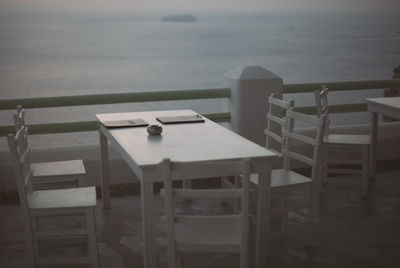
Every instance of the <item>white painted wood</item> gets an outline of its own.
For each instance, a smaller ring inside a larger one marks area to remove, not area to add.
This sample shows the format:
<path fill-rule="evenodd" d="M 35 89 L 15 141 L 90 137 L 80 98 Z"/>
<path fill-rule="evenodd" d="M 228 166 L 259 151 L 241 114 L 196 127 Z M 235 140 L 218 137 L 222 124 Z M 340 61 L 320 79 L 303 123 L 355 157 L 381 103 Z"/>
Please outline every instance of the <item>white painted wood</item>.
<path fill-rule="evenodd" d="M 95 186 L 89 187 L 83 187 L 62 189 L 46 190 L 40 190 L 34 191 L 28 194 L 28 203 L 30 209 L 39 209 L 62 208 L 89 207 L 93 207 L 96 206 L 96 197 Z"/>
<path fill-rule="evenodd" d="M 288 137 L 286 138 L 291 138 L 302 142 L 310 145 L 317 146 L 317 144 L 315 144 L 316 140 L 307 136 L 302 135 L 294 132 L 284 131 L 283 132 L 284 136 Z"/>
<path fill-rule="evenodd" d="M 85 169 L 82 160 L 68 160 L 66 161 L 43 162 L 39 163 L 31 163 L 31 167 L 33 171 L 34 177 L 50 177 L 56 174 L 62 176 L 69 176 L 85 174 Z"/>
<path fill-rule="evenodd" d="M 266 129 L 264 132 L 269 138 L 271 138 L 280 143 L 282 143 L 282 137 L 281 137 L 277 134 L 275 134 L 275 133 L 271 131 Z"/>
<path fill-rule="evenodd" d="M 102 204 L 104 209 L 110 208 L 110 197 L 108 176 L 109 170 L 109 158 L 108 143 L 107 139 L 104 135 L 100 130 L 99 134 L 100 146 L 100 151 L 101 153 L 100 158 L 100 162 L 101 168 L 100 172 L 102 192 Z"/>
<path fill-rule="evenodd" d="M 368 111 L 380 114 L 383 114 L 400 120 L 400 97 L 387 97 L 385 98 L 366 98 L 365 100 L 367 103 Z"/>
<path fill-rule="evenodd" d="M 266 124 L 266 128 L 264 132 L 266 140 L 265 144 L 266 148 L 274 150 L 275 152 L 279 152 L 280 156 L 281 156 L 283 146 L 282 131 L 284 129 L 286 121 L 284 120 L 284 116 L 286 116 L 286 113 L 289 108 L 294 107 L 294 100 L 285 101 L 275 98 L 275 94 L 271 94 L 268 98 L 267 106 L 268 108 L 268 112 L 266 116 L 267 120 Z M 280 148 L 274 147 L 271 141 L 271 139 L 275 140 L 278 144 Z"/>
<path fill-rule="evenodd" d="M 359 160 L 365 160 L 364 155 L 365 151 L 371 151 L 371 136 L 369 135 L 334 134 L 329 134 L 329 119 L 327 123 L 325 136 L 323 140 L 322 156 L 323 162 L 320 170 L 322 179 L 321 182 L 325 184 L 329 171 L 338 172 L 345 174 L 354 174 L 355 172 L 348 168 L 342 168 L 341 170 L 337 168 L 333 169 L 328 166 L 333 162 L 344 164 L 351 164 L 350 162 L 342 159 L 333 159 L 329 152 L 336 151 L 343 152 L 343 151 L 347 152 L 351 151 L 359 154 Z M 322 86 L 321 90 L 316 90 L 315 95 L 317 115 L 320 116 L 324 115 L 328 118 L 329 117 L 328 90 L 325 86 Z M 365 161 L 361 162 L 363 172 L 361 172 L 361 192 L 363 197 L 367 197 L 368 181 L 369 174 L 364 170 L 369 170 L 370 164 L 369 158 Z"/>
<path fill-rule="evenodd" d="M 51 162 L 31 163 L 31 167 L 33 171 L 33 178 L 32 182 L 35 186 L 36 189 L 52 187 L 53 188 L 61 187 L 65 187 L 65 185 L 76 186 L 81 187 L 86 185 L 85 181 L 85 177 L 86 173 L 82 159 L 77 160 L 57 161 Z M 25 118 L 26 111 L 22 107 L 21 105 L 17 105 L 17 113 L 13 115 L 14 122 L 15 126 L 15 130 L 18 131 L 22 127 L 26 127 Z M 26 144 L 28 144 L 28 138 L 26 135 Z"/>
<path fill-rule="evenodd" d="M 288 191 L 304 186 L 309 187 L 308 212 L 308 223 L 307 221 L 308 236 L 307 245 L 312 246 L 315 244 L 314 230 L 313 228 L 315 220 L 316 209 L 315 186 L 318 179 L 318 172 L 315 171 L 319 168 L 319 162 L 324 131 L 326 116 L 319 118 L 314 116 L 306 115 L 295 112 L 290 108 L 286 113 L 283 135 L 284 147 L 282 152 L 283 158 L 283 169 L 273 170 L 271 173 L 271 190 L 272 194 L 281 194 L 281 204 L 282 208 L 285 212 L 285 216 L 281 223 L 283 233 L 287 228 L 287 223 L 284 222 L 287 218 L 288 211 L 287 198 Z M 290 157 L 299 160 L 311 166 L 312 170 L 312 177 L 307 177 L 290 170 Z M 301 120 L 301 122 L 317 129 L 315 137 L 311 138 L 294 132 L 294 123 Z M 311 157 L 304 155 L 299 152 L 292 152 L 291 140 L 304 141 L 313 148 Z M 260 184 L 257 174 L 253 174 L 250 179 L 253 184 L 258 185 Z"/>
<path fill-rule="evenodd" d="M 308 184 L 311 182 L 311 178 L 302 175 L 296 172 L 290 170 L 280 169 L 275 169 L 271 171 L 271 186 L 272 194 L 279 192 L 280 188 L 290 187 L 292 186 L 297 187 L 297 185 L 304 184 Z M 250 178 L 251 182 L 258 185 L 258 175 L 256 174 L 252 174 Z"/>
<path fill-rule="evenodd" d="M 370 178 L 370 182 L 372 186 L 375 184 L 376 174 L 376 161 L 377 151 L 378 119 L 378 114 L 389 116 L 400 120 L 400 97 L 389 97 L 385 98 L 366 98 L 367 106 L 368 111 L 371 113 L 371 145 L 369 161 L 370 161 L 370 167 L 369 172 Z"/>
<path fill-rule="evenodd" d="M 287 159 L 290 158 L 295 159 L 311 166 L 315 166 L 316 161 L 313 159 L 299 153 L 294 152 L 284 149 L 283 151 L 283 155 L 288 157 L 287 158 Z"/>
<path fill-rule="evenodd" d="M 25 126 L 21 125 L 15 135 L 9 134 L 7 137 L 12 159 L 17 183 L 22 215 L 27 243 L 29 263 L 30 267 L 35 267 L 40 264 L 60 264 L 83 263 L 90 263 L 92 267 L 98 267 L 97 241 L 96 236 L 93 210 L 96 205 L 96 194 L 95 187 L 86 187 L 65 189 L 45 190 L 40 190 L 34 191 L 31 182 L 33 173 L 30 162 L 30 151 L 26 138 L 28 130 Z M 78 235 L 88 238 L 89 248 L 89 256 L 84 258 L 71 256 L 67 259 L 62 256 L 55 256 L 47 257 L 41 256 L 39 248 L 39 241 L 43 239 L 63 239 L 76 237 Z M 81 227 L 72 230 L 59 228 L 49 230 L 38 224 L 38 218 L 40 217 L 44 219 L 52 217 L 57 217 L 57 219 L 65 221 L 70 220 L 72 214 L 80 218 Z"/>
<path fill-rule="evenodd" d="M 165 158 L 169 157 L 171 161 L 190 162 L 226 159 L 241 159 L 249 157 L 274 157 L 274 154 L 266 150 L 262 147 L 230 131 L 211 121 L 206 119 L 204 123 L 174 124 L 162 125 L 163 131 L 160 136 L 149 136 L 145 127 L 111 129 L 107 129 L 101 126 L 102 131 L 114 144 L 116 148 L 122 149 L 124 159 L 131 168 L 135 169 L 139 167 L 155 166 Z M 190 110 L 177 110 L 173 111 L 164 111 L 125 113 L 103 114 L 97 114 L 96 117 L 101 121 L 123 120 L 130 118 L 141 118 L 150 124 L 158 124 L 155 118 L 159 116 L 188 115 L 195 115 L 196 113 Z M 156 176 L 153 180 L 160 180 Z"/>
<path fill-rule="evenodd" d="M 154 201 L 153 192 L 153 182 L 141 181 L 141 194 L 142 212 L 141 210 L 142 218 L 143 240 L 144 253 L 143 251 L 144 263 L 144 267 L 157 267 L 157 257 L 155 249 L 154 224 L 154 213 L 153 215 L 154 208 L 153 199 Z"/>
<path fill-rule="evenodd" d="M 227 252 L 240 254 L 240 268 L 248 268 L 248 264 L 249 200 L 249 177 L 250 163 L 248 159 L 241 162 L 233 161 L 232 163 L 220 162 L 201 163 L 197 164 L 193 163 L 189 164 L 173 162 L 166 158 L 160 165 L 160 176 L 164 177 L 166 215 L 167 219 L 168 253 L 169 267 L 176 267 L 177 260 L 176 259 L 177 254 L 187 252 Z M 183 194 L 184 197 L 189 196 L 194 193 L 193 197 L 206 199 L 215 198 L 218 191 L 220 198 L 237 198 L 239 193 L 241 200 L 241 213 L 238 215 L 234 214 L 228 215 L 191 215 L 176 213 L 174 207 L 175 203 L 174 198 L 177 191 L 181 193 L 187 191 L 188 195 Z M 215 189 L 211 190 L 207 189 L 196 190 L 176 189 L 172 188 L 172 181 L 186 176 L 189 171 L 198 169 L 202 168 L 215 171 L 217 175 L 221 171 L 229 171 L 231 176 L 243 175 L 242 186 L 240 189 L 231 190 L 223 189 Z M 203 194 L 199 194 L 202 190 Z"/>
<path fill-rule="evenodd" d="M 330 135 L 324 137 L 324 143 L 326 143 L 338 145 L 343 144 L 341 145 L 346 145 L 350 146 L 353 145 L 357 146 L 362 145 L 369 145 L 371 142 L 371 137 L 368 135 L 362 135 L 342 134 L 328 134 Z"/>
<path fill-rule="evenodd" d="M 240 136 L 205 118 L 205 123 L 197 123 L 162 125 L 163 131 L 160 136 L 149 136 L 145 127 L 113 129 L 108 129 L 101 125 L 99 129 L 105 140 L 109 141 L 112 145 L 138 177 L 141 183 L 142 195 L 142 213 L 145 267 L 156 267 L 153 227 L 153 214 L 152 205 L 153 197 L 152 186 L 155 181 L 161 181 L 158 169 L 159 162 L 166 158 L 176 161 L 188 163 L 206 161 L 224 161 L 249 159 L 252 161 L 251 172 L 265 173 L 262 183 L 266 183 L 266 187 L 261 188 L 260 192 L 264 199 L 269 199 L 270 171 L 270 162 L 276 158 L 276 154 Z M 192 110 L 174 110 L 168 111 L 136 112 L 132 113 L 96 114 L 99 121 L 125 120 L 135 118 L 144 120 L 150 124 L 159 124 L 155 117 L 165 116 L 196 115 Z M 263 265 L 258 267 L 266 267 L 267 249 L 267 244 L 263 242 L 258 244 L 256 258 L 257 262 Z M 269 202 L 262 202 L 257 204 L 262 207 L 258 216 L 263 222 L 267 222 L 269 210 Z M 262 240 L 267 240 L 268 232 L 268 225 L 263 225 L 258 230 L 257 236 L 262 233 Z M 211 172 L 205 171 L 191 174 L 191 177 L 200 178 L 208 178 Z M 102 173 L 103 185 L 107 185 L 108 181 L 107 173 Z M 101 152 L 104 159 L 106 154 L 104 150 L 107 146 L 101 146 Z M 109 191 L 108 187 L 104 187 L 104 191 Z M 107 164 L 105 160 L 102 164 Z"/>
<path fill-rule="evenodd" d="M 176 197 L 186 198 L 197 199 L 201 199 L 205 197 L 210 198 L 214 198 L 218 199 L 227 197 L 228 198 L 237 198 L 241 196 L 241 191 L 236 189 L 211 189 L 207 190 L 189 189 L 174 189 L 173 192 L 173 196 Z"/>
<path fill-rule="evenodd" d="M 267 114 L 267 119 L 277 123 L 277 124 L 281 124 L 283 123 L 283 119 L 277 116 L 273 115 L 270 113 Z M 270 108 L 272 106 L 271 102 L 270 104 Z"/>
<path fill-rule="evenodd" d="M 259 181 L 257 195 L 257 202 L 258 204 L 256 214 L 256 247 L 255 249 L 257 258 L 255 260 L 255 267 L 268 267 L 268 258 L 267 254 L 268 250 L 269 226 L 269 218 L 261 215 L 270 215 L 270 195 L 271 187 L 270 189 L 271 177 L 271 163 L 267 167 L 265 172 L 258 172 Z"/>

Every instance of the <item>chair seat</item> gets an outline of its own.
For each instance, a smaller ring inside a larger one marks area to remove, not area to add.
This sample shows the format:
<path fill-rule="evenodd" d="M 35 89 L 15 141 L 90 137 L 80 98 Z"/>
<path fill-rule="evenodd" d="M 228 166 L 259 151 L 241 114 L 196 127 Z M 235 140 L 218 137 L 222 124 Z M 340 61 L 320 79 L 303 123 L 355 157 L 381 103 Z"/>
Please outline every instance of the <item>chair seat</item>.
<path fill-rule="evenodd" d="M 311 179 L 298 173 L 294 172 L 290 170 L 280 169 L 276 169 L 271 171 L 271 189 L 272 191 L 281 189 L 281 188 L 299 185 L 304 184 L 311 183 Z M 251 174 L 250 181 L 255 184 L 258 184 L 258 174 Z"/>
<path fill-rule="evenodd" d="M 330 135 L 324 137 L 324 143 L 333 144 L 354 145 L 370 145 L 371 141 L 371 139 L 370 135 L 360 135 L 340 134 L 328 134 Z"/>
<path fill-rule="evenodd" d="M 27 198 L 29 207 L 31 209 L 36 209 L 69 208 L 75 208 L 92 207 L 96 206 L 96 191 L 94 186 L 89 187 L 84 187 L 63 189 L 43 190 L 34 191 L 28 194 Z"/>
<path fill-rule="evenodd" d="M 215 220 L 209 223 L 175 223 L 175 230 L 177 246 L 181 251 L 197 251 L 202 248 L 204 252 L 222 251 L 227 252 L 239 252 L 241 241 L 241 225 L 240 218 L 236 217 L 223 217 L 220 221 L 216 222 Z"/>
<path fill-rule="evenodd" d="M 33 177 L 38 178 L 58 176 L 82 175 L 86 173 L 82 160 L 70 160 L 66 161 L 45 162 L 39 163 L 32 163 L 31 166 L 33 173 Z"/>

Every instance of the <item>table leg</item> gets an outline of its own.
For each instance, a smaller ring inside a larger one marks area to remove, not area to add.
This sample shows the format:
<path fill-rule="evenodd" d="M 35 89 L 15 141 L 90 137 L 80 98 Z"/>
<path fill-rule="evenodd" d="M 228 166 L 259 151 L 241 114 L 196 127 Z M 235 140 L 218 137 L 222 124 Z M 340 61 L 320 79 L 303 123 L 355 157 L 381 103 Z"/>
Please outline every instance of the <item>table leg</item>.
<path fill-rule="evenodd" d="M 109 160 L 108 143 L 107 139 L 101 131 L 99 131 L 100 136 L 100 140 L 101 162 L 100 161 L 101 168 L 101 175 L 102 197 L 102 202 L 103 208 L 110 208 L 110 199 L 109 178 Z"/>
<path fill-rule="evenodd" d="M 141 184 L 141 191 L 142 213 L 142 224 L 144 255 L 143 253 L 144 261 L 144 268 L 156 268 L 156 254 L 155 250 L 154 229 L 154 222 L 153 217 L 154 219 L 153 205 L 154 207 L 153 200 L 153 183 L 144 183 L 142 179 Z"/>
<path fill-rule="evenodd" d="M 370 176 L 370 181 L 369 181 L 371 186 L 374 187 L 376 178 L 376 169 L 377 149 L 377 144 L 378 118 L 378 114 L 373 112 L 371 112 L 371 142 L 370 161 L 369 160 L 370 168 L 370 172 L 369 170 Z"/>
<path fill-rule="evenodd" d="M 265 268 L 269 265 L 267 264 L 268 252 L 268 241 L 269 223 L 270 201 L 270 195 L 271 173 L 271 168 L 270 164 L 268 164 L 264 173 L 258 173 L 259 178 L 257 207 L 256 230 L 256 244 L 255 267 L 260 268 Z"/>

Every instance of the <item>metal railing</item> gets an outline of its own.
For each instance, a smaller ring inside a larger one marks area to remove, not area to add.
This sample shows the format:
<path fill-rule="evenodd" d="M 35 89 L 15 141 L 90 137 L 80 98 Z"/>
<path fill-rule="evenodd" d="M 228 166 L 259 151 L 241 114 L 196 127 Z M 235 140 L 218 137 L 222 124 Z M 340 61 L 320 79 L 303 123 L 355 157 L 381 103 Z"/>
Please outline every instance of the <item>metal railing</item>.
<path fill-rule="evenodd" d="M 171 101 L 184 100 L 209 99 L 231 98 L 231 93 L 230 88 L 217 88 L 213 89 L 199 89 L 185 90 L 163 91 L 137 92 L 129 93 L 103 94 L 51 97 L 11 99 L 0 100 L 0 110 L 14 110 L 17 104 L 21 105 L 25 108 L 41 108 L 92 105 L 143 102 Z M 284 85 L 283 94 L 309 93 L 321 87 L 321 85 L 326 85 L 330 91 L 346 91 L 388 88 L 400 88 L 400 80 L 383 80 L 361 81 L 311 83 L 295 84 L 290 84 Z M 98 121 L 83 121 L 76 122 L 29 125 L 31 134 L 43 134 L 72 132 L 93 131 L 98 129 Z M 352 104 L 330 105 L 330 113 L 345 113 L 366 111 L 366 104 L 362 103 Z M 205 117 L 217 122 L 230 122 L 230 112 L 222 113 L 204 114 Z M 297 111 L 311 114 L 315 113 L 315 106 L 296 107 Z M 0 126 L 0 136 L 4 136 L 13 131 L 15 126 Z"/>

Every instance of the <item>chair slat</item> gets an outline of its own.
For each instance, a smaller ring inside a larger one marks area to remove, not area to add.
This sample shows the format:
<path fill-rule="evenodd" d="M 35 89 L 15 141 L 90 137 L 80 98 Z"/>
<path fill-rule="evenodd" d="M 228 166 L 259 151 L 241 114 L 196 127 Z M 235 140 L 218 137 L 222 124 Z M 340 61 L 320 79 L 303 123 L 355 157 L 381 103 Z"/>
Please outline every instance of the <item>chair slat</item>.
<path fill-rule="evenodd" d="M 187 198 L 197 199 L 212 198 L 237 198 L 241 197 L 242 191 L 241 189 L 176 189 L 176 188 L 172 190 L 173 194 L 174 197 Z"/>
<path fill-rule="evenodd" d="M 283 119 L 278 117 L 278 116 L 273 115 L 270 113 L 267 114 L 267 119 L 272 121 L 278 124 L 282 125 L 284 122 L 284 120 Z"/>
<path fill-rule="evenodd" d="M 189 163 L 183 162 L 171 162 L 171 173 L 172 179 L 177 180 L 184 178 L 188 178 L 192 176 L 193 173 L 199 174 L 199 176 L 205 176 L 207 175 L 215 177 L 219 177 L 233 175 L 240 175 L 243 169 L 243 165 L 242 161 L 208 161 L 204 162 Z"/>
<path fill-rule="evenodd" d="M 269 137 L 275 140 L 280 143 L 282 143 L 282 137 L 281 137 L 275 133 L 267 129 L 265 129 L 264 133 Z"/>
<path fill-rule="evenodd" d="M 43 239 L 49 238 L 50 239 L 58 239 L 61 237 L 66 237 L 70 236 L 77 237 L 85 235 L 87 235 L 88 230 L 85 227 L 84 229 L 80 229 L 62 230 L 44 230 L 36 231 L 34 234 L 36 238 Z"/>
<path fill-rule="evenodd" d="M 289 151 L 284 149 L 283 152 L 284 157 L 285 155 L 298 160 L 307 164 L 311 166 L 315 166 L 315 163 L 316 161 L 310 158 L 295 152 Z"/>
<path fill-rule="evenodd" d="M 316 127 L 319 127 L 321 123 L 321 121 L 317 116 L 309 115 L 298 112 L 292 110 L 288 110 L 286 116 L 294 119 L 295 120 L 299 120 L 301 121 L 309 124 Z"/>
<path fill-rule="evenodd" d="M 63 257 L 65 256 L 59 257 L 50 256 L 48 257 L 41 257 L 37 259 L 37 263 L 41 265 L 45 265 L 64 264 L 88 264 L 92 262 L 92 259 L 89 257 Z"/>
<path fill-rule="evenodd" d="M 175 215 L 173 220 L 177 223 L 188 224 L 197 224 L 195 225 L 202 224 L 213 224 L 223 222 L 229 223 L 229 221 L 239 219 L 243 216 L 239 215 L 211 215 L 213 216 L 207 215 Z"/>
<path fill-rule="evenodd" d="M 362 174 L 362 170 L 360 169 L 342 169 L 344 168 L 338 169 L 333 168 L 329 168 L 326 170 L 330 173 L 341 174 Z"/>
<path fill-rule="evenodd" d="M 290 106 L 290 102 L 288 102 L 281 100 L 278 99 L 273 97 L 274 96 L 270 96 L 268 99 L 269 104 L 271 104 L 281 107 L 283 109 L 288 109 Z"/>
<path fill-rule="evenodd" d="M 300 133 L 284 131 L 283 134 L 287 137 L 303 142 L 309 144 L 309 145 L 318 146 L 318 142 L 314 139 L 304 135 L 298 134 Z"/>

